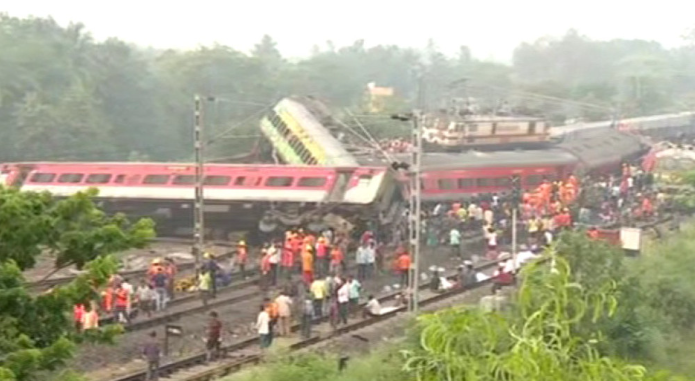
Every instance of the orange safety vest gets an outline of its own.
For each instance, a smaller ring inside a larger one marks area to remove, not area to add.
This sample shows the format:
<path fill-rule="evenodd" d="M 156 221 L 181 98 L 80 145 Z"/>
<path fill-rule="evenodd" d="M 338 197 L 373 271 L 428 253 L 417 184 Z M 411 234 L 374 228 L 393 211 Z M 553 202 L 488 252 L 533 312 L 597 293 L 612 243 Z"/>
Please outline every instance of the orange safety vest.
<path fill-rule="evenodd" d="M 399 270 L 402 271 L 408 271 L 410 267 L 411 263 L 411 261 L 410 257 L 406 254 L 402 254 L 397 260 L 397 265 Z"/>
<path fill-rule="evenodd" d="M 239 246 L 237 250 L 237 262 L 240 264 L 246 264 L 248 258 L 248 254 L 246 246 Z"/>
<path fill-rule="evenodd" d="M 127 290 L 126 290 L 122 288 L 116 292 L 115 305 L 119 307 L 127 307 L 128 305 L 128 295 L 129 297 Z"/>
<path fill-rule="evenodd" d="M 343 260 L 343 254 L 341 250 L 337 247 L 334 247 L 331 251 L 331 262 L 335 265 L 340 264 Z"/>
<path fill-rule="evenodd" d="M 271 319 L 276 319 L 279 315 L 278 306 L 276 302 L 269 302 L 266 307 L 266 311 Z"/>
<path fill-rule="evenodd" d="M 310 251 L 304 250 L 302 253 L 302 270 L 305 272 L 313 272 L 313 256 Z"/>
<path fill-rule="evenodd" d="M 108 312 L 112 311 L 113 303 L 113 289 L 109 286 L 103 293 L 103 307 L 106 312 Z"/>

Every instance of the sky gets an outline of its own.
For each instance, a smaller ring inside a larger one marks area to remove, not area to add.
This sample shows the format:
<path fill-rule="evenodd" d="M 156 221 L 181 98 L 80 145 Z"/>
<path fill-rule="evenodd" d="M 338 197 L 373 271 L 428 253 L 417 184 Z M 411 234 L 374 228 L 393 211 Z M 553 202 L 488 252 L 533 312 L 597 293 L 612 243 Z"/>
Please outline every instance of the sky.
<path fill-rule="evenodd" d="M 469 46 L 476 58 L 506 62 L 510 60 L 514 48 L 521 42 L 531 42 L 542 36 L 560 36 L 572 27 L 592 39 L 610 39 L 615 38 L 655 40 L 668 47 L 680 46 L 683 34 L 695 26 L 695 2 L 686 0 L 637 1 L 617 0 L 583 0 L 570 2 L 566 0 L 491 0 L 476 2 L 448 0 L 408 1 L 384 0 L 359 0 L 341 1 L 319 0 L 188 0 L 124 0 L 116 1 L 94 0 L 0 0 L 0 11 L 15 16 L 50 16 L 60 23 L 82 22 L 97 40 L 114 37 L 139 45 L 157 48 L 191 48 L 218 43 L 247 51 L 267 33 L 275 39 L 281 52 L 287 57 L 303 57 L 309 55 L 314 45 L 323 45 L 330 40 L 337 46 L 347 45 L 358 39 L 364 39 L 367 46 L 390 44 L 419 48 L 425 47 L 430 37 L 444 53 L 454 54 L 462 44 Z"/>

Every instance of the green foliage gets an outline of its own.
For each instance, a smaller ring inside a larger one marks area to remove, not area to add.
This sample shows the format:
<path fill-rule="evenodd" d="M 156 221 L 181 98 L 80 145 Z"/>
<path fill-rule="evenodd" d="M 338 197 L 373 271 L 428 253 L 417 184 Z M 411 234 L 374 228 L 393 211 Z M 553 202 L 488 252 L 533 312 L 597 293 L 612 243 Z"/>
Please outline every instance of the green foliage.
<path fill-rule="evenodd" d="M 474 308 L 451 310 L 421 317 L 420 322 L 423 326 L 421 346 L 418 350 L 406 352 L 406 369 L 413 372 L 419 380 L 566 380 L 645 380 L 646 369 L 641 366 L 624 363 L 619 360 L 601 355 L 596 345 L 602 340 L 601 332 L 597 331 L 585 336 L 575 335 L 576 328 L 587 318 L 596 323 L 603 316 L 612 316 L 616 310 L 617 304 L 615 283 L 609 281 L 593 288 L 587 288 L 572 281 L 570 269 L 566 261 L 559 257 L 554 268 L 539 263 L 531 264 L 524 272 L 524 279 L 519 292 L 516 316 L 504 316 L 486 313 Z"/>
<path fill-rule="evenodd" d="M 131 225 L 123 215 L 108 216 L 95 206 L 91 198 L 97 194 L 95 189 L 61 200 L 56 200 L 46 193 L 21 192 L 13 188 L 0 188 L 0 221 L 6 229 L 0 230 L 0 263 L 12 260 L 23 270 L 34 266 L 37 257 L 43 250 L 49 250 L 56 255 L 56 268 L 74 265 L 80 269 L 89 261 L 101 255 L 115 252 L 134 247 L 144 247 L 154 235 L 153 221 L 144 219 Z"/>
<path fill-rule="evenodd" d="M 678 110 L 695 105 L 695 47 L 690 44 L 670 51 L 654 42 L 635 40 L 593 41 L 572 30 L 560 38 L 545 38 L 517 47 L 512 66 L 477 60 L 464 45 L 454 57 L 444 55 L 433 40 L 421 50 L 388 45 L 366 47 L 363 40 L 341 48 L 329 43 L 315 49 L 313 55 L 300 61 L 284 59 L 271 36 L 264 36 L 248 54 L 219 44 L 188 51 L 158 51 L 142 49 L 116 39 L 95 42 L 80 23 L 61 27 L 52 19 L 0 17 L 0 125 L 4 138 L 0 143 L 0 161 L 53 160 L 121 160 L 149 158 L 153 160 L 188 160 L 192 145 L 192 97 L 194 93 L 217 95 L 220 101 L 206 105 L 206 120 L 209 136 L 214 137 L 211 151 L 215 157 L 226 158 L 248 151 L 258 137 L 258 116 L 280 97 L 295 94 L 316 96 L 338 109 L 349 107 L 359 113 L 368 83 L 394 88 L 397 96 L 390 108 L 410 108 L 417 95 L 416 69 L 425 63 L 428 107 L 441 107 L 445 96 L 475 96 L 493 103 L 506 98 L 511 104 L 561 123 L 567 118 L 608 119 L 615 104 L 626 115 Z M 360 120 L 380 137 L 408 133 L 395 124 L 379 123 L 377 117 Z M 467 88 L 452 89 L 449 84 L 464 77 L 470 79 Z"/>
<path fill-rule="evenodd" d="M 4 224 L 0 232 L 0 333 L 0 380 L 15 380 L 20 381 L 45 379 L 46 372 L 60 369 L 74 354 L 76 343 L 86 341 L 110 343 L 123 329 L 119 326 L 110 326 L 80 334 L 74 331 L 71 315 L 73 306 L 78 303 L 87 304 L 98 297 L 97 290 L 106 284 L 109 278 L 118 268 L 118 261 L 110 254 L 130 248 L 143 246 L 153 237 L 153 223 L 147 219 L 131 224 L 121 216 L 108 217 L 94 205 L 91 199 L 97 192 L 90 191 L 62 200 L 53 199 L 50 195 L 0 188 L 0 223 Z M 34 296 L 28 291 L 22 271 L 34 266 L 39 255 L 47 251 L 52 252 L 56 259 L 56 267 L 74 266 L 85 270 L 71 283 Z M 61 379 L 74 380 L 74 375 L 66 373 L 60 375 Z"/>
<path fill-rule="evenodd" d="M 369 354 L 351 358 L 343 372 L 338 372 L 338 358 L 332 355 L 322 356 L 314 354 L 304 354 L 293 356 L 282 355 L 274 356 L 267 364 L 224 379 L 222 381 L 272 381 L 276 380 L 291 381 L 360 381 L 364 380 L 379 381 L 405 381 L 409 379 L 402 369 L 402 362 L 395 348 L 386 347 L 375 350 Z"/>

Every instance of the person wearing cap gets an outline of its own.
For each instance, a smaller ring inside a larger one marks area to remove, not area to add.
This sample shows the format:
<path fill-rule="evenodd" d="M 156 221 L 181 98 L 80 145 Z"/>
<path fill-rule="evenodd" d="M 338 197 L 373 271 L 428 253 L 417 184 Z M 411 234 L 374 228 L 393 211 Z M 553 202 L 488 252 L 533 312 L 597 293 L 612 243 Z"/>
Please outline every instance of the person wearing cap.
<path fill-rule="evenodd" d="M 239 267 L 242 279 L 246 279 L 246 265 L 248 261 L 248 249 L 245 240 L 240 240 L 237 245 L 236 259 L 236 263 Z"/>
<path fill-rule="evenodd" d="M 216 284 L 217 273 L 219 272 L 220 268 L 215 259 L 213 255 L 209 251 L 204 253 L 205 262 L 203 265 L 203 271 L 209 273 L 210 280 L 209 287 L 209 296 L 212 298 L 216 298 L 217 287 Z"/>

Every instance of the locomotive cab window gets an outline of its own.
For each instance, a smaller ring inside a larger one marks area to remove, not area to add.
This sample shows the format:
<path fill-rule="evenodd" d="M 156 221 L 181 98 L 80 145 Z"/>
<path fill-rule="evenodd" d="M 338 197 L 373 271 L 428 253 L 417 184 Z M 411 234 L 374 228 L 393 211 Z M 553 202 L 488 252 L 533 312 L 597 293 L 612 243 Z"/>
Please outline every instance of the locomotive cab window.
<path fill-rule="evenodd" d="M 104 184 L 109 183 L 112 177 L 112 175 L 108 174 L 89 174 L 86 180 L 86 183 L 93 184 Z"/>
<path fill-rule="evenodd" d="M 209 175 L 211 176 L 206 176 L 204 180 L 204 185 L 208 185 L 219 186 L 227 185 L 231 181 L 231 177 L 229 176 Z"/>
<path fill-rule="evenodd" d="M 152 174 L 154 175 L 148 175 L 143 179 L 143 183 L 146 184 L 164 184 L 168 183 L 170 175 L 156 174 Z"/>
<path fill-rule="evenodd" d="M 437 182 L 438 188 L 441 190 L 451 190 L 456 189 L 456 184 L 454 180 L 455 179 L 439 179 Z"/>
<path fill-rule="evenodd" d="M 175 176 L 172 182 L 172 184 L 177 185 L 190 185 L 195 183 L 195 176 L 193 175 L 178 175 L 176 176 Z"/>
<path fill-rule="evenodd" d="M 84 174 L 76 173 L 64 173 L 59 176 L 57 181 L 60 183 L 77 183 L 81 182 L 84 176 Z"/>
<path fill-rule="evenodd" d="M 49 183 L 53 181 L 55 179 L 56 175 L 53 173 L 34 173 L 30 179 L 30 182 L 37 183 Z"/>
<path fill-rule="evenodd" d="M 297 186 L 300 187 L 322 187 L 326 184 L 327 180 L 326 178 L 316 177 L 303 177 L 298 180 Z"/>
<path fill-rule="evenodd" d="M 265 186 L 272 187 L 289 187 L 292 185 L 293 181 L 293 177 L 280 177 L 278 176 L 274 177 L 268 177 L 265 183 Z"/>

